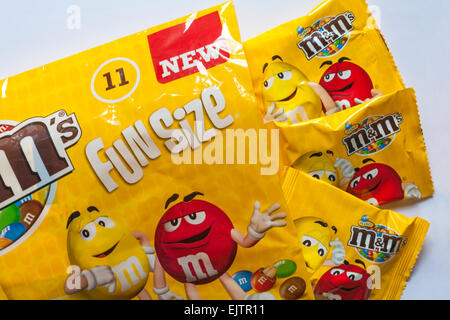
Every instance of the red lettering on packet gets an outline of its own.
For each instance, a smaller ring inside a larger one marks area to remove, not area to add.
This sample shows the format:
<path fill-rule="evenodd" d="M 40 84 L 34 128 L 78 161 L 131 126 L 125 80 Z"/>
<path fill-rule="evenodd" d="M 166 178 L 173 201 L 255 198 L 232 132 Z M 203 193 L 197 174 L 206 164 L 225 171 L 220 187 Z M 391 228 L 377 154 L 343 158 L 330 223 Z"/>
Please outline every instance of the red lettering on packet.
<path fill-rule="evenodd" d="M 149 45 L 157 80 L 161 83 L 167 83 L 172 81 L 213 67 L 226 62 L 230 56 L 226 40 L 222 35 L 222 24 L 218 12 L 214 12 L 202 17 L 159 31 L 148 36 Z"/>

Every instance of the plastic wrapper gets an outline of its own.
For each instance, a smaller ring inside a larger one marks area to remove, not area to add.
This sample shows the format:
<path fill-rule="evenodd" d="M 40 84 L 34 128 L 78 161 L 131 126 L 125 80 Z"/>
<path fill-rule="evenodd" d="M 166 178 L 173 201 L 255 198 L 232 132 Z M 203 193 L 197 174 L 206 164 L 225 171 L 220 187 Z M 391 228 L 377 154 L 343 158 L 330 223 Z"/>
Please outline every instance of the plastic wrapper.
<path fill-rule="evenodd" d="M 263 129 L 263 122 L 256 116 L 257 108 L 232 3 L 224 4 L 121 39 L 1 81 L 0 120 L 0 285 L 9 299 L 254 299 L 311 299 L 313 295 L 293 223 L 285 217 L 287 209 L 277 177 L 267 176 L 270 162 L 241 154 L 242 133 L 253 131 L 268 147 L 276 133 Z"/>
<path fill-rule="evenodd" d="M 409 218 L 390 210 L 380 209 L 363 202 L 326 183 L 317 181 L 302 171 L 290 168 L 283 183 L 283 189 L 297 229 L 307 267 L 310 273 L 316 299 L 321 300 L 399 300 L 419 254 L 429 226 L 428 222 L 420 218 Z"/>
<path fill-rule="evenodd" d="M 387 46 L 364 0 L 329 0 L 320 4 L 307 15 L 283 24 L 245 42 L 244 45 L 261 114 L 266 122 L 272 122 L 281 127 L 294 125 L 301 122 L 322 117 L 351 108 L 376 97 L 404 89 L 403 82 Z"/>
<path fill-rule="evenodd" d="M 331 185 L 341 188 L 358 198 L 376 206 L 381 206 L 401 200 L 416 200 L 430 197 L 434 192 L 433 185 L 414 92 L 412 89 L 405 89 L 370 101 L 354 108 L 323 118 L 281 129 L 283 151 L 281 153 L 288 156 L 285 163 Z"/>

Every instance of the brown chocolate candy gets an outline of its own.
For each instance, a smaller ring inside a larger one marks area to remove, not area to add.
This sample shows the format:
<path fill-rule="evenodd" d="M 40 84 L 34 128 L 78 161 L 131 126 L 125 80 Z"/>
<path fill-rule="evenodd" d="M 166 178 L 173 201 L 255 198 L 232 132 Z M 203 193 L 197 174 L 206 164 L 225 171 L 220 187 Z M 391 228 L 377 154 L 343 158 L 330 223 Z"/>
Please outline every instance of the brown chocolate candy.
<path fill-rule="evenodd" d="M 30 200 L 20 205 L 21 217 L 20 222 L 24 224 L 27 228 L 28 229 L 32 226 L 37 219 L 41 213 L 43 209 L 43 206 L 39 201 L 35 200 Z"/>
<path fill-rule="evenodd" d="M 283 282 L 280 288 L 279 292 L 281 297 L 286 300 L 296 300 L 302 297 L 305 291 L 306 287 L 306 283 L 303 278 L 297 277 L 292 277 Z"/>

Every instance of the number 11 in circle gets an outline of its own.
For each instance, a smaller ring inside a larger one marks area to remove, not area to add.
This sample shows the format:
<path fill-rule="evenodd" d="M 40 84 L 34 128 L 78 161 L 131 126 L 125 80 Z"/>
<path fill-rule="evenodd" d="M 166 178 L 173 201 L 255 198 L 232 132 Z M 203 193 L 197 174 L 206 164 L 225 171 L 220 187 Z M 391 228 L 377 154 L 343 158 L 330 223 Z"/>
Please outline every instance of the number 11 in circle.
<path fill-rule="evenodd" d="M 125 74 L 123 68 L 120 68 L 115 71 L 119 74 L 121 82 L 120 81 L 119 86 L 124 86 L 130 83 L 126 79 Z M 116 87 L 113 83 L 112 78 L 110 72 L 103 74 L 103 77 L 105 77 L 107 82 L 108 87 L 107 85 L 106 91 L 116 88 Z"/>

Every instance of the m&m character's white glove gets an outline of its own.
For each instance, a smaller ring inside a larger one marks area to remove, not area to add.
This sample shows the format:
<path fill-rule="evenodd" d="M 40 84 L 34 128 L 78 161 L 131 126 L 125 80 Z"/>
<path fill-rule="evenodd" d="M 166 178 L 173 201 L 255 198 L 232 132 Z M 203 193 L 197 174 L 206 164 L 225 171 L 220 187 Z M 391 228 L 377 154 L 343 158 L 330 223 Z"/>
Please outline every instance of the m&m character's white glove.
<path fill-rule="evenodd" d="M 278 110 L 276 110 L 276 105 L 277 104 L 273 103 L 268 107 L 268 109 L 267 113 L 264 118 L 264 123 L 269 123 L 274 121 L 277 122 L 283 123 L 287 122 L 288 118 L 285 114 L 283 107 Z"/>
<path fill-rule="evenodd" d="M 154 270 L 155 262 L 156 258 L 155 254 L 155 250 L 153 247 L 147 246 L 143 246 L 142 248 L 147 256 L 149 263 L 150 267 L 150 271 L 153 272 Z"/>
<path fill-rule="evenodd" d="M 340 170 L 343 176 L 343 177 L 351 179 L 354 176 L 355 172 L 354 165 L 353 167 L 352 163 L 345 159 L 339 158 L 336 159 L 335 168 L 341 167 L 340 168 Z"/>
<path fill-rule="evenodd" d="M 408 183 L 405 187 L 404 189 L 405 195 L 407 199 L 421 199 L 422 197 L 422 195 L 418 187 L 412 183 Z"/>
<path fill-rule="evenodd" d="M 183 297 L 180 296 L 170 291 L 170 289 L 168 285 L 166 287 L 158 289 L 159 288 L 154 288 L 153 290 L 155 294 L 157 294 L 160 300 L 183 300 Z"/>
<path fill-rule="evenodd" d="M 376 207 L 379 207 L 379 203 L 377 199 L 373 198 L 371 198 L 366 201 L 366 202 Z"/>
<path fill-rule="evenodd" d="M 265 235 L 266 231 L 274 227 L 282 227 L 286 226 L 286 221 L 282 219 L 285 219 L 287 215 L 283 212 L 279 212 L 271 215 L 282 207 L 278 204 L 273 204 L 266 212 L 260 213 L 260 202 L 256 201 L 254 205 L 254 209 L 250 224 L 248 227 L 248 233 L 253 239 L 258 240 L 262 239 Z"/>
<path fill-rule="evenodd" d="M 246 295 L 244 299 L 246 300 L 253 301 L 251 300 L 259 301 L 276 300 L 275 296 L 272 294 L 268 292 L 264 292 L 260 293 L 257 293 Z"/>
<path fill-rule="evenodd" d="M 346 254 L 344 245 L 340 242 L 338 238 L 334 239 L 336 240 L 330 242 L 330 246 L 334 246 L 334 248 L 332 251 L 332 260 L 335 265 L 340 265 L 344 262 Z"/>
<path fill-rule="evenodd" d="M 110 266 L 98 266 L 88 270 L 84 270 L 81 274 L 87 279 L 88 285 L 87 290 L 91 291 L 100 286 L 103 286 L 107 288 L 109 293 L 113 293 L 116 289 L 116 279 L 112 270 Z"/>

